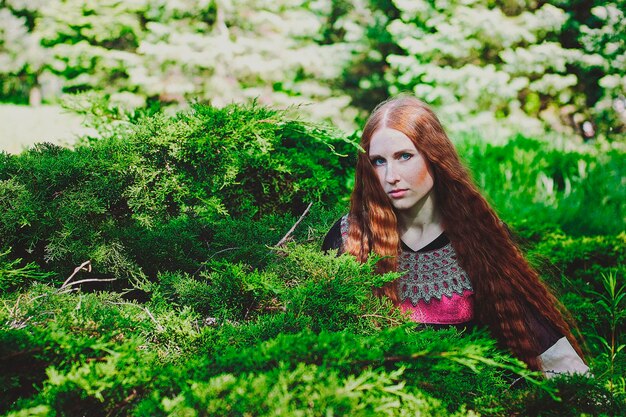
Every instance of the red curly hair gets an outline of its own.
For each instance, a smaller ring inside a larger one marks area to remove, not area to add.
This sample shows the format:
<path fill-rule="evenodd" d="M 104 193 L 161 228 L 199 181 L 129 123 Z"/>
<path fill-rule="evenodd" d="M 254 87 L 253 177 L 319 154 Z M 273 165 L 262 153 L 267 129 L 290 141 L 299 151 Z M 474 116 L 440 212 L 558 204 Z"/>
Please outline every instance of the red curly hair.
<path fill-rule="evenodd" d="M 539 370 L 538 347 L 525 316 L 525 305 L 530 305 L 568 339 L 582 358 L 582 352 L 560 310 L 565 311 L 557 300 L 541 281 L 537 272 L 528 264 L 503 223 L 476 187 L 434 112 L 421 101 L 413 97 L 404 96 L 384 102 L 375 109 L 365 125 L 361 140 L 363 151 L 358 155 L 355 186 L 351 198 L 348 236 L 343 249 L 363 263 L 372 252 L 384 257 L 377 265 L 378 272 L 397 271 L 397 256 L 400 251 L 400 238 L 396 215 L 388 197 L 382 188 L 368 156 L 371 139 L 374 132 L 384 127 L 397 130 L 406 135 L 429 164 L 434 180 L 435 203 L 441 215 L 443 228 L 458 255 L 459 263 L 471 279 L 475 297 L 475 318 L 490 329 L 493 336 L 532 369 Z M 389 297 L 396 305 L 400 302 L 396 281 L 374 290 L 377 295 Z"/>

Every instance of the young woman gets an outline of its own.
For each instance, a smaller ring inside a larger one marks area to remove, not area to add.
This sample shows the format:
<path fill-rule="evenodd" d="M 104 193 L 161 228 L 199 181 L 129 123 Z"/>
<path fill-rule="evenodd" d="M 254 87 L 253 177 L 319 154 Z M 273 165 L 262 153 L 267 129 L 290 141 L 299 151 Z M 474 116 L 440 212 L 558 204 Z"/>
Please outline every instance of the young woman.
<path fill-rule="evenodd" d="M 487 326 L 500 343 L 535 370 L 543 370 L 547 377 L 564 372 L 587 372 L 580 349 L 566 322 L 557 308 L 558 302 L 547 289 L 512 241 L 508 230 L 474 185 L 437 117 L 430 108 L 414 97 L 399 97 L 385 102 L 378 106 L 367 121 L 361 139 L 362 152 L 358 156 L 355 185 L 351 198 L 350 212 L 336 223 L 326 236 L 323 249 L 334 249 L 351 254 L 363 263 L 372 252 L 385 257 L 377 264 L 378 272 L 407 271 L 400 279 L 374 291 L 379 295 L 388 297 L 415 321 L 436 326 L 464 326 L 477 324 Z"/>

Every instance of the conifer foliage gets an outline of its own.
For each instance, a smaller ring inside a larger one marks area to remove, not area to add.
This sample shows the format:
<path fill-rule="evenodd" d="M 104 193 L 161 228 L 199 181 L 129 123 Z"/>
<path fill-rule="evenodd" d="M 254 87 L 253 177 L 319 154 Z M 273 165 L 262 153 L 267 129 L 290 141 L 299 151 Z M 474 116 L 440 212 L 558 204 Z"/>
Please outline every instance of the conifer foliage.
<path fill-rule="evenodd" d="M 277 243 L 309 203 L 334 205 L 346 192 L 346 159 L 339 156 L 353 148 L 348 140 L 335 138 L 327 129 L 290 119 L 284 113 L 256 105 L 244 107 L 230 106 L 220 110 L 207 106 L 198 106 L 173 118 L 158 113 L 134 123 L 128 121 L 99 140 L 72 150 L 42 143 L 19 155 L 2 154 L 0 158 L 2 206 L 1 247 L 12 247 L 15 255 L 30 260 L 45 260 L 48 267 L 64 274 L 89 258 L 98 272 L 122 279 L 175 267 L 191 273 L 215 252 L 228 249 L 233 257 L 267 257 L 266 245 Z M 260 237 L 257 241 L 247 242 L 250 235 Z"/>
<path fill-rule="evenodd" d="M 534 249 L 532 260 L 550 259 L 556 269 L 544 269 L 546 280 L 565 295 L 564 300 L 587 335 L 594 335 L 590 363 L 597 378 L 564 377 L 546 382 L 498 347 L 485 331 L 434 330 L 415 325 L 386 301 L 373 297 L 371 289 L 396 278 L 399 274 L 374 275 L 374 257 L 362 265 L 349 256 L 319 252 L 320 238 L 345 209 L 356 145 L 330 129 L 307 123 L 285 113 L 257 105 L 217 108 L 199 105 L 171 117 L 159 112 L 121 115 L 100 104 L 91 110 L 99 115 L 100 137 L 88 138 L 72 150 L 42 143 L 18 155 L 0 154 L 0 411 L 9 416 L 296 416 L 398 416 L 623 415 L 626 409 L 623 381 L 623 308 L 624 235 L 585 237 L 574 236 L 576 219 L 584 218 L 586 207 L 576 204 L 593 195 L 595 187 L 582 187 L 588 194 L 572 198 L 557 191 L 530 208 L 538 213 L 550 206 L 569 207 L 570 224 L 530 224 L 512 216 L 511 228 Z M 491 165 L 515 166 L 516 149 L 503 147 L 478 158 L 468 142 L 461 148 L 472 166 L 493 175 L 495 185 L 509 174 L 487 169 Z M 588 160 L 603 166 L 601 173 L 576 177 L 581 184 L 607 182 L 623 175 L 623 166 L 590 155 Z M 614 298 L 605 294 L 591 271 L 579 272 L 581 262 L 606 277 Z M 545 163 L 543 174 L 571 159 L 563 155 Z M 518 180 L 520 190 L 513 202 L 535 189 Z M 610 200 L 598 204 L 610 213 L 623 214 Z M 575 178 L 567 169 L 559 172 L 571 182 Z M 596 306 L 591 294 L 601 294 L 603 302 Z M 531 149 L 540 143 L 517 138 Z M 607 324 L 605 310 L 614 313 Z M 300 217 L 312 202 L 308 216 Z M 301 219 L 293 233 L 286 232 Z"/>

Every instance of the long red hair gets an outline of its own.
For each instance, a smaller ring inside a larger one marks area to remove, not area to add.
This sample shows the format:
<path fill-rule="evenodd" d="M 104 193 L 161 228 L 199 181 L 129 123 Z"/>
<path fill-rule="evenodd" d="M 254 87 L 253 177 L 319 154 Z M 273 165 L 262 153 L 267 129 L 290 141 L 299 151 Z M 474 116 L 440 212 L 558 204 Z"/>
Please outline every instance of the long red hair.
<path fill-rule="evenodd" d="M 459 264 L 470 276 L 475 295 L 475 317 L 481 325 L 486 325 L 499 342 L 535 370 L 540 369 L 537 344 L 525 316 L 525 305 L 530 305 L 566 337 L 581 356 L 582 352 L 559 308 L 565 311 L 557 300 L 541 281 L 538 274 L 527 262 L 512 240 L 508 231 L 495 212 L 475 186 L 468 171 L 462 164 L 454 147 L 434 112 L 417 98 L 404 96 L 386 101 L 376 108 L 365 125 L 360 144 L 365 151 L 358 154 L 355 185 L 351 198 L 348 236 L 343 249 L 364 263 L 371 252 L 383 257 L 376 266 L 379 273 L 397 270 L 397 256 L 400 251 L 400 239 L 396 214 L 376 175 L 368 156 L 371 137 L 376 130 L 385 127 L 397 130 L 406 135 L 429 164 L 434 180 L 434 200 L 442 219 L 442 225 L 458 256 Z M 374 290 L 376 294 L 389 297 L 396 305 L 400 302 L 396 282 L 392 282 L 383 287 Z"/>

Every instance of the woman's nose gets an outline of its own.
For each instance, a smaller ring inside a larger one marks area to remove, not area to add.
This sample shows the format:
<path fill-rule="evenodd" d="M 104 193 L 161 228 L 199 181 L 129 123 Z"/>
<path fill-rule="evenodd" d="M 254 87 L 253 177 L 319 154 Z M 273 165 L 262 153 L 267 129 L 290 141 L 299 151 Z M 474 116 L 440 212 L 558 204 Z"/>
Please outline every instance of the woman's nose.
<path fill-rule="evenodd" d="M 388 163 L 386 168 L 385 177 L 385 181 L 391 184 L 396 183 L 399 179 L 397 173 L 396 175 L 396 170 L 391 163 Z"/>

